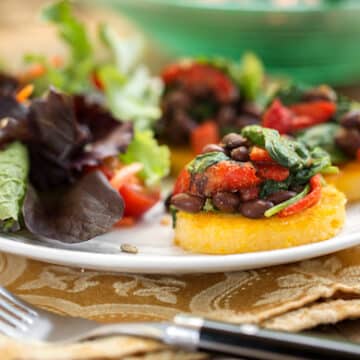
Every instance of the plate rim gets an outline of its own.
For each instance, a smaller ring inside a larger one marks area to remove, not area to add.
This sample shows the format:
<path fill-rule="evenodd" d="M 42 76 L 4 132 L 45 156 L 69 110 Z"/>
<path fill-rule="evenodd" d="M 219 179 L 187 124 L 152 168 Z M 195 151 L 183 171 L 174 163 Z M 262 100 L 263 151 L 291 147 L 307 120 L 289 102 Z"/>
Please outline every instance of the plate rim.
<path fill-rule="evenodd" d="M 93 269 L 103 271 L 144 274 L 148 273 L 161 274 L 176 273 L 180 274 L 193 273 L 210 273 L 249 270 L 257 268 L 290 263 L 326 255 L 355 246 L 360 244 L 360 232 L 356 232 L 343 236 L 339 235 L 327 240 L 288 248 L 266 251 L 224 255 L 195 254 L 177 255 L 135 254 L 117 253 L 98 253 L 74 249 L 54 248 L 38 244 L 32 244 L 15 241 L 0 235 L 0 251 L 52 264 L 56 264 L 80 268 Z"/>

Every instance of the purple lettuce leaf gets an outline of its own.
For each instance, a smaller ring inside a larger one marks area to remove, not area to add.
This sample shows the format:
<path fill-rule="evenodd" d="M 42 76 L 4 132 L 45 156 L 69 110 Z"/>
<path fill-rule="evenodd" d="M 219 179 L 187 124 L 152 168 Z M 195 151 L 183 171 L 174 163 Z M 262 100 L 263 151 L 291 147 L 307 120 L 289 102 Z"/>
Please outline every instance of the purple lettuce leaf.
<path fill-rule="evenodd" d="M 85 166 L 95 166 L 108 156 L 114 156 L 125 151 L 133 137 L 132 125 L 115 120 L 100 104 L 89 102 L 82 96 L 68 96 L 51 89 L 46 98 L 37 99 L 32 102 L 29 113 L 29 121 L 32 133 L 32 140 L 27 143 L 29 148 L 31 164 L 30 178 L 33 185 L 40 190 L 47 190 L 59 186 L 72 183 L 80 176 Z"/>
<path fill-rule="evenodd" d="M 20 85 L 19 81 L 14 77 L 5 73 L 0 73 L 0 94 L 5 95 L 13 95 L 18 89 Z"/>
<path fill-rule="evenodd" d="M 34 234 L 68 243 L 75 243 L 85 241 L 109 231 L 114 224 L 122 217 L 124 208 L 124 202 L 118 192 L 113 189 L 104 175 L 99 171 L 93 171 L 84 176 L 73 185 L 69 187 L 64 191 L 59 191 L 48 193 L 39 193 L 31 187 L 28 188 L 23 207 L 23 215 L 25 224 L 28 230 Z"/>

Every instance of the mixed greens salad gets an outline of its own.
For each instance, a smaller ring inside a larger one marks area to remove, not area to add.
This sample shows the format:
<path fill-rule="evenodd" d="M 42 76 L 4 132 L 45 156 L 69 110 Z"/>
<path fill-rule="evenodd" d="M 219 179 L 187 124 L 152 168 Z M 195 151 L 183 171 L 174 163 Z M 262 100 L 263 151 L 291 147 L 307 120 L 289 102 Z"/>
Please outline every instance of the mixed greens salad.
<path fill-rule="evenodd" d="M 110 230 L 115 223 L 133 223 L 160 199 L 159 181 L 169 172 L 169 152 L 166 146 L 159 146 L 151 129 L 154 121 L 161 113 L 159 103 L 162 90 L 162 81 L 151 77 L 147 68 L 137 64 L 141 46 L 140 40 L 121 39 L 115 31 L 106 25 L 99 26 L 99 37 L 109 52 L 107 58 L 100 61 L 95 58 L 94 47 L 83 24 L 74 17 L 69 2 L 65 0 L 51 5 L 43 10 L 43 17 L 57 26 L 60 36 L 69 47 L 68 59 L 48 59 L 42 55 L 34 54 L 24 56 L 29 66 L 24 73 L 13 76 L 5 74 L 0 74 L 0 231 L 15 231 L 25 228 L 37 235 L 68 242 L 84 241 Z"/>

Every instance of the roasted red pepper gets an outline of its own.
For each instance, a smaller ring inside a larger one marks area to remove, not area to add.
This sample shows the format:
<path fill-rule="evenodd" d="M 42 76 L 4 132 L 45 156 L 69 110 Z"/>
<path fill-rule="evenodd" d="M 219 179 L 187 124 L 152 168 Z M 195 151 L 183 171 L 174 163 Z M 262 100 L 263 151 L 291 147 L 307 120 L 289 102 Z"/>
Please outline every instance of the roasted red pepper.
<path fill-rule="evenodd" d="M 201 85 L 205 86 L 211 89 L 216 97 L 220 102 L 228 102 L 232 100 L 237 93 L 236 87 L 232 81 L 227 75 L 217 68 L 207 64 L 202 64 L 193 62 L 195 63 L 187 63 L 173 64 L 165 68 L 162 74 L 162 78 L 167 86 L 174 82 L 182 84 L 186 87 L 191 88 Z"/>
<path fill-rule="evenodd" d="M 237 191 L 240 189 L 253 187 L 257 185 L 261 182 L 260 178 L 256 174 L 256 168 L 249 162 L 241 164 L 226 160 L 225 161 L 221 161 L 207 169 L 204 174 L 206 178 L 205 191 L 205 195 L 208 196 L 219 191 Z"/>
<path fill-rule="evenodd" d="M 310 183 L 311 191 L 303 198 L 294 204 L 289 206 L 281 211 L 278 215 L 280 217 L 287 217 L 301 212 L 317 204 L 321 200 L 322 186 L 321 175 L 317 174 L 310 179 Z"/>
<path fill-rule="evenodd" d="M 173 195 L 180 194 L 178 193 L 183 193 L 188 191 L 190 187 L 191 176 L 187 169 L 185 167 L 180 173 L 178 176 L 174 186 Z"/>
<path fill-rule="evenodd" d="M 322 123 L 327 121 L 335 114 L 336 110 L 336 104 L 329 101 L 319 100 L 317 101 L 307 102 L 295 104 L 290 106 L 289 108 L 296 116 L 305 117 L 312 120 L 311 123 L 305 126 L 311 126 Z"/>
<path fill-rule="evenodd" d="M 290 110 L 283 105 L 279 99 L 275 99 L 271 105 L 266 111 L 263 116 L 262 123 L 264 127 L 270 128 L 278 130 L 280 134 L 286 134 L 292 131 L 292 121 L 293 115 Z"/>
<path fill-rule="evenodd" d="M 280 165 L 276 164 L 260 164 L 256 165 L 257 169 L 257 173 L 260 178 L 268 180 L 280 181 L 284 181 L 285 180 L 289 177 L 290 173 L 289 169 Z"/>
<path fill-rule="evenodd" d="M 206 121 L 201 125 L 195 128 L 191 133 L 191 145 L 193 150 L 195 154 L 200 154 L 205 146 L 209 144 L 217 144 L 220 140 L 219 129 L 217 124 L 213 121 Z"/>
<path fill-rule="evenodd" d="M 250 157 L 251 161 L 258 162 L 274 162 L 269 153 L 265 149 L 255 146 L 253 146 L 250 152 Z"/>

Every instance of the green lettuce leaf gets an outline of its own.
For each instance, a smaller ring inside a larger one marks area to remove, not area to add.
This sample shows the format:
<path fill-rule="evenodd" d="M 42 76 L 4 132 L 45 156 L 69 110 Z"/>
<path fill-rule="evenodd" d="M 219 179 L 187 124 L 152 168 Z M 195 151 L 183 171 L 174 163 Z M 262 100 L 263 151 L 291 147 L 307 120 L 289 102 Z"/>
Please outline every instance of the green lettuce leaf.
<path fill-rule="evenodd" d="M 92 47 L 84 25 L 72 14 L 72 10 L 68 0 L 62 0 L 45 7 L 42 12 L 42 16 L 45 20 L 53 23 L 57 25 L 59 30 L 60 35 L 68 46 L 71 52 L 71 59 L 74 63 L 80 61 L 86 60 L 92 56 Z"/>
<path fill-rule="evenodd" d="M 241 59 L 239 75 L 239 84 L 243 94 L 247 100 L 255 101 L 262 87 L 264 79 L 264 68 L 262 63 L 258 57 L 252 53 L 246 53 Z"/>
<path fill-rule="evenodd" d="M 95 67 L 95 61 L 92 46 L 85 27 L 72 13 L 72 9 L 69 0 L 63 0 L 49 5 L 43 9 L 42 14 L 43 19 L 56 25 L 60 36 L 71 51 L 65 65 L 59 68 L 52 65 L 46 57 L 34 54 L 27 54 L 24 60 L 28 63 L 34 63 L 41 64 L 46 70 L 44 75 L 35 80 L 35 89 L 37 94 L 41 94 L 48 89 L 50 85 L 69 93 L 78 93 L 87 91 L 93 87 L 90 81 L 90 76 Z"/>
<path fill-rule="evenodd" d="M 0 152 L 0 230 L 5 231 L 14 230 L 19 228 L 19 218 L 26 189 L 29 166 L 28 154 L 25 146 L 17 142 L 11 144 L 5 149 Z"/>
<path fill-rule="evenodd" d="M 144 167 L 140 175 L 148 186 L 155 185 L 164 177 L 169 174 L 170 166 L 170 154 L 168 148 L 164 145 L 159 146 L 156 140 L 155 141 L 154 134 L 149 130 L 144 131 L 136 131 L 132 142 L 128 147 L 126 153 L 120 155 L 121 161 L 126 164 L 130 164 L 136 162 L 142 163 Z"/>
<path fill-rule="evenodd" d="M 162 82 L 157 78 L 152 78 L 146 66 L 139 66 L 131 75 L 127 76 L 123 74 L 114 66 L 108 65 L 99 69 L 98 74 L 104 86 L 104 90 L 108 105 L 113 114 L 120 119 L 131 121 L 134 123 L 136 129 L 141 130 L 150 129 L 154 123 L 161 117 L 160 103 L 160 99 L 163 89 Z"/>
<path fill-rule="evenodd" d="M 144 50 L 144 41 L 142 37 L 138 35 L 131 36 L 127 37 L 120 37 L 118 33 L 115 29 L 106 24 L 100 24 L 99 29 L 99 36 L 102 41 L 112 53 L 113 61 L 119 71 L 123 74 L 129 74 L 139 62 Z"/>

